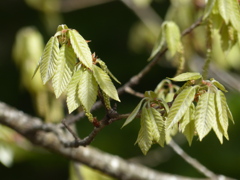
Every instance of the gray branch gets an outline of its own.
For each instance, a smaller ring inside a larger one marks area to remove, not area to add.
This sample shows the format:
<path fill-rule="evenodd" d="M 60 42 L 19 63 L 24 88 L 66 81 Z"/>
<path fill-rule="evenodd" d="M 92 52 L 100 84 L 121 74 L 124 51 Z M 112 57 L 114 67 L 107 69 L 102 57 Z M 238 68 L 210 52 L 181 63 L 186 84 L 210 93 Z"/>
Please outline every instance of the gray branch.
<path fill-rule="evenodd" d="M 48 124 L 43 123 L 41 119 L 34 117 L 28 115 L 23 112 L 11 107 L 4 103 L 0 102 L 0 123 L 13 129 L 22 135 L 35 145 L 42 147 L 50 151 L 61 155 L 71 160 L 82 163 L 92 168 L 96 169 L 113 177 L 120 179 L 136 179 L 140 180 L 153 179 L 157 179 L 161 180 L 168 179 L 195 179 L 176 175 L 159 172 L 143 166 L 141 165 L 129 162 L 117 156 L 106 153 L 92 147 L 66 148 L 61 142 L 58 136 L 50 130 L 51 128 L 44 130 Z M 61 139 L 70 139 L 66 134 L 62 133 Z M 56 125 L 56 128 L 60 127 Z"/>

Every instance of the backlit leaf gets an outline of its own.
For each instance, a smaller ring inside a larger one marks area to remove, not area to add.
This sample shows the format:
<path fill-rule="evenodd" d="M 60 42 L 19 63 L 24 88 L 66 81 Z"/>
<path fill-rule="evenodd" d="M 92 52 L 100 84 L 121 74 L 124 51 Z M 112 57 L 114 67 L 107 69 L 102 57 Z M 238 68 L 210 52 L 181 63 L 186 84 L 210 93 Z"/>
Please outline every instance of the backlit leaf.
<path fill-rule="evenodd" d="M 190 122 L 190 121 L 194 119 L 195 109 L 195 107 L 193 103 L 189 106 L 189 107 L 186 112 L 182 118 L 179 123 L 179 129 L 181 132 L 185 132 L 184 131 L 186 127 Z"/>
<path fill-rule="evenodd" d="M 158 126 L 155 121 L 154 115 L 157 115 L 158 117 L 157 112 L 153 112 L 154 110 L 152 109 L 155 109 L 150 107 L 148 108 L 147 109 L 149 115 L 150 121 L 151 119 L 152 128 L 151 130 L 152 134 L 152 138 L 154 142 L 158 142 L 160 138 L 160 134 L 158 128 Z M 156 114 L 153 114 L 154 113 Z"/>
<path fill-rule="evenodd" d="M 212 127 L 212 126 L 216 120 L 216 112 L 214 102 L 214 93 L 213 93 L 209 91 L 200 96 L 199 99 L 198 103 L 196 107 L 196 111 L 195 124 L 196 130 L 198 134 L 200 141 L 208 134 Z"/>
<path fill-rule="evenodd" d="M 185 72 L 187 73 L 183 73 L 178 75 L 173 78 L 167 78 L 172 80 L 175 81 L 181 81 L 196 80 L 202 78 L 201 74 L 197 72 Z"/>
<path fill-rule="evenodd" d="M 95 65 L 93 67 L 93 73 L 96 80 L 101 89 L 111 98 L 115 100 L 120 102 L 120 99 L 119 99 L 117 91 L 110 78 L 107 73 L 102 70 L 102 69 Z"/>
<path fill-rule="evenodd" d="M 148 61 L 152 60 L 157 54 L 158 53 L 163 49 L 165 42 L 165 33 L 164 35 L 163 27 L 165 23 L 163 23 L 161 27 L 160 33 L 157 40 L 154 45 L 153 49 L 149 58 L 148 57 Z"/>
<path fill-rule="evenodd" d="M 97 61 L 102 69 L 113 79 L 118 83 L 121 84 L 121 83 L 110 71 L 107 66 L 102 60 L 98 59 L 97 60 Z"/>
<path fill-rule="evenodd" d="M 132 122 L 132 121 L 137 115 L 141 107 L 144 100 L 146 100 L 146 98 L 143 98 L 138 104 L 132 112 L 128 117 L 122 127 L 122 128 L 127 125 L 131 122 Z"/>
<path fill-rule="evenodd" d="M 181 47 L 182 47 L 181 42 L 181 34 L 178 26 L 173 22 L 170 21 L 166 23 L 164 27 L 166 41 L 170 52 L 173 57 L 176 53 L 177 52 L 179 52 Z"/>
<path fill-rule="evenodd" d="M 60 50 L 59 57 L 56 63 L 57 63 L 56 72 L 53 77 L 52 81 L 54 90 L 56 97 L 57 99 L 67 87 L 71 79 L 72 74 L 74 67 L 74 66 L 76 63 L 76 57 L 74 52 L 73 52 L 72 48 L 67 45 L 63 44 Z"/>
<path fill-rule="evenodd" d="M 165 139 L 165 123 L 163 118 L 160 113 L 161 112 L 159 112 L 154 108 L 149 108 L 152 113 L 154 121 L 155 125 L 156 124 L 159 136 L 158 139 L 157 143 L 161 146 L 164 147 Z"/>
<path fill-rule="evenodd" d="M 151 91 L 147 91 L 144 93 L 144 97 L 147 97 L 151 99 L 152 100 L 156 99 L 157 98 L 157 94 L 155 92 Z"/>
<path fill-rule="evenodd" d="M 150 148 L 152 144 L 153 137 L 152 136 L 152 122 L 149 116 L 149 114 L 147 108 L 144 107 L 142 110 L 141 119 L 141 127 L 138 134 L 138 139 L 137 137 L 136 144 L 137 142 L 139 146 L 144 155 L 146 155 L 146 154 Z"/>
<path fill-rule="evenodd" d="M 223 85 L 214 79 L 212 79 L 214 78 L 210 79 L 213 85 L 214 85 L 219 89 L 224 92 L 228 92 Z"/>
<path fill-rule="evenodd" d="M 166 129 L 170 129 L 175 124 L 179 122 L 190 106 L 195 96 L 197 86 L 190 86 L 182 91 L 176 98 L 173 103 L 173 104 L 170 109 L 166 123 Z"/>
<path fill-rule="evenodd" d="M 226 138 L 227 139 L 229 139 L 227 129 L 228 131 L 228 118 L 226 106 L 227 105 L 225 96 L 219 89 L 216 93 L 215 98 L 216 108 L 217 116 L 217 120 L 220 126 L 222 132 Z"/>
<path fill-rule="evenodd" d="M 216 2 L 216 0 L 208 0 L 207 5 L 205 7 L 203 19 L 209 18 L 208 17 L 211 13 Z"/>
<path fill-rule="evenodd" d="M 240 23 L 240 15 L 239 4 L 238 0 L 225 0 L 227 1 L 229 5 L 229 9 L 231 9 L 227 12 L 229 12 L 230 20 L 231 23 L 234 28 L 239 32 L 240 32 L 240 26 L 239 21 Z"/>
<path fill-rule="evenodd" d="M 41 76 L 44 84 L 52 78 L 56 71 L 58 55 L 59 53 L 59 43 L 57 37 L 51 37 L 47 44 L 46 45 L 44 49 L 43 54 L 40 60 L 40 64 L 39 64 Z"/>
<path fill-rule="evenodd" d="M 78 95 L 80 100 L 82 104 L 86 109 L 87 113 L 88 111 L 89 113 L 91 108 L 95 102 L 97 98 L 98 90 L 98 85 L 94 77 L 93 78 L 93 73 L 87 69 L 84 69 L 80 77 L 80 80 L 78 90 Z"/>
<path fill-rule="evenodd" d="M 74 51 L 81 63 L 83 63 L 87 68 L 92 69 L 92 57 L 91 52 L 88 45 L 86 41 L 77 31 L 73 29 L 68 31 L 70 38 L 71 43 Z"/>
<path fill-rule="evenodd" d="M 67 104 L 69 112 L 70 113 L 80 106 L 81 104 L 81 103 L 78 97 L 78 86 L 81 74 L 82 74 L 81 68 L 79 69 L 77 69 L 74 73 L 70 82 L 68 86 L 67 99 Z"/>
<path fill-rule="evenodd" d="M 218 0 L 217 2 L 220 15 L 221 15 L 227 25 L 229 21 L 230 16 L 229 18 L 229 15 L 232 13 L 230 12 L 231 10 L 229 6 L 229 1 L 233 1 L 231 0 Z"/>
<path fill-rule="evenodd" d="M 193 120 L 191 120 L 186 126 L 184 129 L 183 133 L 187 139 L 189 144 L 190 147 L 192 143 L 192 142 L 195 132 L 195 125 Z"/>

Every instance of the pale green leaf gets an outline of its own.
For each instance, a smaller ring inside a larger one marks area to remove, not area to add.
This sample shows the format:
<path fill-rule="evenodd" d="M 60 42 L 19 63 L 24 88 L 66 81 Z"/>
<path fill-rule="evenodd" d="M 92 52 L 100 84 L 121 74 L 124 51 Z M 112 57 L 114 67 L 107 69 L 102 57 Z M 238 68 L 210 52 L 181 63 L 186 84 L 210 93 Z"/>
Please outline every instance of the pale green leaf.
<path fill-rule="evenodd" d="M 57 63 L 56 72 L 54 75 L 52 80 L 54 92 L 56 96 L 57 99 L 67 87 L 71 79 L 73 70 L 76 63 L 76 57 L 72 49 L 72 48 L 67 45 L 63 44 L 60 50 L 59 57 L 56 63 Z"/>
<path fill-rule="evenodd" d="M 147 91 L 144 93 L 144 97 L 146 97 L 152 100 L 156 99 L 157 98 L 157 94 L 155 92 L 151 91 Z"/>
<path fill-rule="evenodd" d="M 81 103 L 78 97 L 78 86 L 80 78 L 82 73 L 81 68 L 77 70 L 76 70 L 73 75 L 71 80 L 68 86 L 67 99 L 67 104 L 69 112 L 70 113 L 80 106 L 81 104 Z"/>
<path fill-rule="evenodd" d="M 166 96 L 164 100 L 167 102 L 171 102 L 173 99 L 175 95 L 175 93 L 171 92 L 169 92 Z"/>
<path fill-rule="evenodd" d="M 102 60 L 98 59 L 97 60 L 97 61 L 102 69 L 113 79 L 118 83 L 121 84 L 121 83 L 110 71 L 107 66 Z"/>
<path fill-rule="evenodd" d="M 213 93 L 209 91 L 200 96 L 199 99 L 198 103 L 196 107 L 196 111 L 195 124 L 196 130 L 198 134 L 200 141 L 208 134 L 212 127 L 212 126 L 216 120 L 216 112 L 214 104 L 214 93 Z"/>
<path fill-rule="evenodd" d="M 158 142 L 160 139 L 160 134 L 158 128 L 158 126 L 155 121 L 155 116 L 154 116 L 155 114 L 158 118 L 158 116 L 157 112 L 153 112 L 154 110 L 152 109 L 155 109 L 150 107 L 148 108 L 147 109 L 149 117 L 150 121 L 151 120 L 152 127 L 151 131 L 152 133 L 152 138 L 153 142 Z"/>
<path fill-rule="evenodd" d="M 138 139 L 137 137 L 136 144 L 137 142 L 139 146 L 144 155 L 146 155 L 152 144 L 153 137 L 152 136 L 152 122 L 149 116 L 149 114 L 147 110 L 148 109 L 144 107 L 142 110 L 141 119 L 141 127 L 138 134 Z"/>
<path fill-rule="evenodd" d="M 233 1 L 231 0 L 218 0 L 217 2 L 220 15 L 221 15 L 227 25 L 229 21 L 229 18 L 231 17 L 229 17 L 231 13 L 231 10 L 229 5 L 229 1 Z"/>
<path fill-rule="evenodd" d="M 166 144 L 169 144 L 172 139 L 173 135 L 174 136 L 178 133 L 179 129 L 178 128 L 178 124 L 177 124 L 173 125 L 174 126 L 170 129 L 166 129 L 165 127 L 165 138 Z M 165 121 L 165 125 L 166 127 L 166 123 Z"/>
<path fill-rule="evenodd" d="M 195 96 L 196 92 L 196 90 L 197 86 L 190 86 L 185 89 L 177 96 L 172 105 L 169 111 L 168 117 L 166 123 L 166 129 L 170 129 L 175 124 L 179 122 L 190 106 Z"/>
<path fill-rule="evenodd" d="M 131 122 L 132 122 L 132 121 L 137 115 L 141 107 L 144 100 L 146 100 L 146 98 L 143 98 L 138 104 L 132 112 L 128 117 L 122 127 L 122 128 L 127 125 Z"/>
<path fill-rule="evenodd" d="M 203 19 L 205 20 L 207 17 L 208 19 L 208 17 L 211 13 L 216 2 L 216 0 L 208 0 L 207 4 L 204 11 Z"/>
<path fill-rule="evenodd" d="M 202 75 L 200 73 L 196 72 L 185 72 L 187 73 L 183 73 L 178 75 L 173 78 L 167 78 L 170 79 L 174 81 L 181 81 L 196 80 L 202 78 Z"/>
<path fill-rule="evenodd" d="M 90 111 L 97 98 L 98 90 L 98 85 L 94 77 L 93 78 L 93 74 L 90 70 L 86 69 L 82 69 L 83 72 L 82 73 L 80 77 L 80 79 L 78 91 L 78 95 L 80 100 L 82 104 L 86 109 L 87 112 L 91 112 Z"/>
<path fill-rule="evenodd" d="M 223 134 L 226 138 L 227 139 L 229 139 L 227 129 L 228 131 L 228 119 L 227 110 L 226 106 L 227 104 L 225 96 L 222 92 L 218 90 L 215 95 L 216 110 L 217 114 L 217 120 L 220 126 L 219 128 Z"/>
<path fill-rule="evenodd" d="M 192 143 L 192 142 L 195 132 L 195 124 L 193 120 L 191 120 L 186 126 L 184 129 L 183 133 L 187 139 L 189 144 L 190 147 Z"/>
<path fill-rule="evenodd" d="M 44 49 L 43 54 L 41 57 L 39 65 L 40 69 L 41 76 L 44 84 L 51 79 L 54 75 L 55 74 L 57 65 L 56 65 L 58 57 L 59 51 L 59 43 L 57 37 L 51 37 L 47 44 L 46 45 Z M 38 66 L 37 67 L 38 69 Z"/>
<path fill-rule="evenodd" d="M 226 106 L 228 117 L 232 122 L 234 125 L 234 122 L 235 124 L 234 119 L 232 115 L 231 111 L 226 103 Z"/>
<path fill-rule="evenodd" d="M 163 118 L 160 113 L 161 112 L 159 112 L 154 108 L 149 108 L 153 116 L 154 122 L 156 124 L 158 131 L 158 136 L 157 134 L 158 139 L 157 143 L 161 146 L 164 147 L 165 139 L 165 122 Z M 156 140 L 155 138 L 154 140 Z"/>
<path fill-rule="evenodd" d="M 163 27 L 165 23 L 163 23 L 161 27 L 159 35 L 157 40 L 154 45 L 153 49 L 149 58 L 148 57 L 148 61 L 152 60 L 163 48 L 165 43 L 165 35 L 163 29 Z"/>
<path fill-rule="evenodd" d="M 61 24 L 63 25 L 59 25 L 57 29 L 57 32 L 60 31 L 67 29 L 68 29 L 67 25 L 65 24 Z"/>
<path fill-rule="evenodd" d="M 214 85 L 219 89 L 224 92 L 228 92 L 223 85 L 219 82 L 212 78 L 210 79 L 213 85 Z"/>
<path fill-rule="evenodd" d="M 120 99 L 119 99 L 117 91 L 110 78 L 106 72 L 105 72 L 99 67 L 95 65 L 93 67 L 93 73 L 96 80 L 102 90 L 111 98 L 115 100 L 120 102 Z"/>
<path fill-rule="evenodd" d="M 229 5 L 229 11 L 230 21 L 232 25 L 236 30 L 236 31 L 240 32 L 240 13 L 239 4 L 238 0 L 227 0 Z"/>
<path fill-rule="evenodd" d="M 181 34 L 179 28 L 176 24 L 177 23 L 171 22 L 173 21 L 170 21 L 166 22 L 166 23 L 163 28 L 164 28 L 166 41 L 170 52 L 171 56 L 173 56 L 177 53 L 175 52 L 179 52 L 182 46 L 181 39 Z"/>
<path fill-rule="evenodd" d="M 194 117 L 195 111 L 195 107 L 193 103 L 189 106 L 189 107 L 186 112 L 182 118 L 179 123 L 179 129 L 181 132 L 185 132 L 184 131 L 186 127 L 190 122 L 192 120 L 196 117 Z"/>
<path fill-rule="evenodd" d="M 71 44 L 75 53 L 80 61 L 80 62 L 84 64 L 87 68 L 92 69 L 92 57 L 91 52 L 88 45 L 86 41 L 77 31 L 73 29 L 68 31 L 70 38 Z"/>

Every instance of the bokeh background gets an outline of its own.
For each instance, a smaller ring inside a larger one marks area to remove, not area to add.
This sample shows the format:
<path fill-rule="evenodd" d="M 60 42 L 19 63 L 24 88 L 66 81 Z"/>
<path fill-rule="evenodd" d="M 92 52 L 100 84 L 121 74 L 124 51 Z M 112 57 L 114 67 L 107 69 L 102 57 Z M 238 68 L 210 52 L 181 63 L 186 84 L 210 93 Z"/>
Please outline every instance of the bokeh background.
<path fill-rule="evenodd" d="M 40 89 L 45 89 L 43 85 L 37 83 L 28 88 L 26 84 L 32 84 L 30 74 L 23 75 L 23 70 L 32 72 L 40 56 L 38 55 L 47 41 L 55 33 L 58 24 L 66 24 L 70 28 L 76 29 L 87 40 L 91 40 L 89 46 L 108 66 L 111 71 L 123 84 L 142 69 L 146 64 L 157 36 L 162 21 L 166 18 L 171 18 L 172 14 L 168 12 L 170 7 L 174 9 L 170 1 L 164 0 L 134 0 L 131 5 L 130 1 L 104 0 L 33 0 L 0 0 L 0 18 L 1 22 L 0 35 L 0 101 L 4 102 L 31 115 L 43 117 L 46 111 L 37 109 L 43 105 L 36 105 L 37 97 L 34 86 Z M 17 179 L 34 180 L 43 179 L 48 180 L 55 179 L 62 180 L 69 179 L 71 175 L 70 162 L 62 157 L 32 146 L 18 136 L 7 129 L 0 130 L 0 154 L 6 153 L 7 160 L 0 155 L 0 179 L 12 180 Z M 168 146 L 161 148 L 157 145 L 153 146 L 151 150 L 147 156 L 143 156 L 139 148 L 134 145 L 139 128 L 139 120 L 137 119 L 132 123 L 121 130 L 123 121 L 116 122 L 107 127 L 97 136 L 92 145 L 104 151 L 118 155 L 124 158 L 139 162 L 157 170 L 187 176 L 204 177 L 188 164 Z M 175 139 L 184 150 L 191 156 L 197 159 L 216 174 L 221 174 L 238 179 L 240 175 L 240 135 L 239 116 L 240 99 L 239 88 L 230 88 L 227 98 L 235 120 L 235 126 L 230 122 L 229 133 L 230 140 L 221 145 L 212 131 L 202 142 L 195 138 L 190 148 L 182 134 L 177 135 Z M 177 70 L 164 58 L 134 89 L 140 92 L 154 89 L 161 80 L 166 77 L 172 77 Z M 187 27 L 197 19 L 198 14 L 191 16 L 194 11 L 201 13 L 203 1 L 177 0 L 185 5 L 186 10 L 173 11 L 179 16 L 174 20 L 181 22 L 182 30 Z M 117 104 L 119 113 L 130 113 L 139 101 L 139 99 L 130 95 L 126 94 L 120 97 L 122 102 Z M 67 113 L 65 104 L 58 101 L 49 105 L 52 114 L 48 121 L 58 121 Z M 85 136 L 91 131 L 92 125 L 84 119 L 77 123 L 77 127 L 80 138 Z M 22 65 L 25 49 L 13 50 L 18 47 L 30 47 L 34 60 L 28 59 L 27 64 Z M 234 77 L 238 77 L 240 56 L 234 56 L 236 60 L 234 66 L 223 68 L 227 72 L 235 73 Z M 28 46 L 25 39 L 32 35 L 40 40 Z M 104 110 L 100 109 L 93 114 L 99 117 L 103 117 Z M 40 99 L 51 98 L 50 92 L 46 95 L 39 95 Z M 195 53 L 192 49 L 189 57 L 194 58 Z M 61 112 L 53 107 L 62 108 Z M 24 75 L 27 79 L 23 80 Z M 23 35 L 20 38 L 21 31 Z"/>

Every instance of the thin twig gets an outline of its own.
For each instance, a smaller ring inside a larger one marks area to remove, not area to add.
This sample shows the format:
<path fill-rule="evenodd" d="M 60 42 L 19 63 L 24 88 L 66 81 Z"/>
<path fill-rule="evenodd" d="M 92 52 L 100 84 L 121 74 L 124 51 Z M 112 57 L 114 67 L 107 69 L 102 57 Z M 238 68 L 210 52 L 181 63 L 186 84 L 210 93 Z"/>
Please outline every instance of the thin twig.
<path fill-rule="evenodd" d="M 217 180 L 221 179 L 228 180 L 226 179 L 230 180 L 231 178 L 226 177 L 222 175 L 218 175 L 214 173 L 208 169 L 198 161 L 190 156 L 176 143 L 172 140 L 168 145 L 179 155 L 187 162 L 193 167 L 201 173 L 207 177 L 213 180 Z"/>

